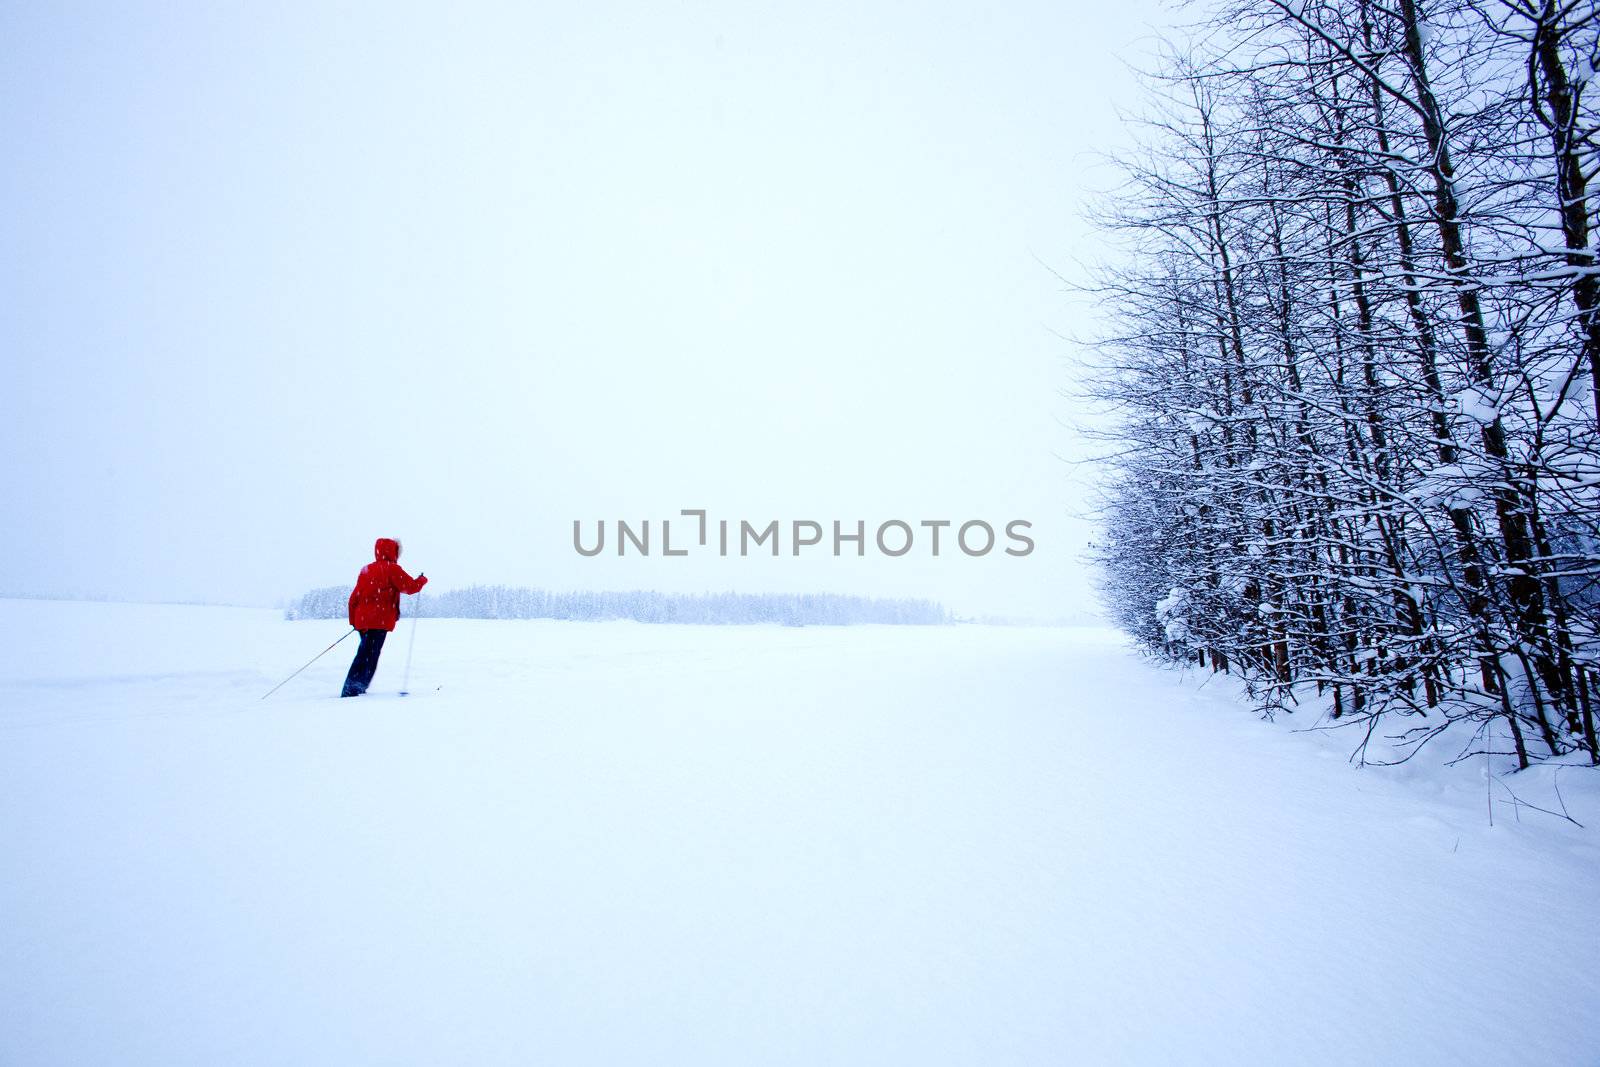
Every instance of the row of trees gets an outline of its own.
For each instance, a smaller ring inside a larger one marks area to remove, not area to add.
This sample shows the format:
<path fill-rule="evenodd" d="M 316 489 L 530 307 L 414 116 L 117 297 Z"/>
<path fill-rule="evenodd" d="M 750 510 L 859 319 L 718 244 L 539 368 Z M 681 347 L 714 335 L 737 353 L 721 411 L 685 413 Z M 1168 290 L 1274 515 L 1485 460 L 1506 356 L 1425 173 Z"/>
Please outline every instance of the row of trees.
<path fill-rule="evenodd" d="M 1600 685 L 1600 275 L 1596 259 L 1600 117 L 1590 88 L 1600 62 L 1600 7 L 1582 0 L 1237 0 L 1219 8 L 1149 74 L 1153 106 L 1104 222 L 1129 253 L 1098 289 L 1109 319 L 1098 386 L 1118 415 L 1102 562 L 1117 619 L 1154 650 L 1246 675 L 1265 709 L 1286 705 L 1306 685 L 1330 694 L 1333 715 L 1373 727 L 1385 716 L 1403 717 L 1393 735 L 1417 746 L 1458 720 L 1502 722 L 1520 763 L 1577 750 L 1600 762 L 1595 723 Z"/>
<path fill-rule="evenodd" d="M 925 600 L 867 598 L 833 594 L 743 594 L 729 592 L 691 595 L 643 591 L 598 591 L 556 592 L 521 587 L 473 586 L 407 600 L 406 613 L 428 617 L 492 619 L 551 619 L 585 621 L 628 619 L 650 623 L 828 625 L 877 624 L 923 625 L 942 624 L 953 621 L 941 605 Z M 288 619 L 345 618 L 350 587 L 338 586 L 309 591 L 285 613 Z"/>

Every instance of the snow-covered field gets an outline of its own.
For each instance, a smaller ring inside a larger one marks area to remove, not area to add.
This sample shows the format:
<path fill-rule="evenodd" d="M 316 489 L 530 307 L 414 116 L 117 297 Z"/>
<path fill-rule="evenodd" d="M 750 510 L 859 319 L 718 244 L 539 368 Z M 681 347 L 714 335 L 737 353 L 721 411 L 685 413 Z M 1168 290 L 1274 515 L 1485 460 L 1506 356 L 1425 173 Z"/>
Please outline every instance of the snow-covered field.
<path fill-rule="evenodd" d="M 411 621 L 391 637 L 372 695 L 334 698 L 354 647 L 349 640 L 265 703 L 257 698 L 343 629 L 247 609 L 0 601 L 0 1063 L 21 1065 L 590 1064 L 1582 1064 L 1600 1060 L 1600 796 L 1592 772 L 1559 771 L 1563 800 L 1589 830 L 1511 806 L 1502 790 L 1490 828 L 1480 764 L 1355 770 L 1344 759 L 1356 739 L 1258 722 L 1225 688 L 1143 665 L 1108 631 L 997 628 L 739 628 L 423 620 L 408 698 L 397 697 Z M 1555 804 L 1549 768 L 1507 780 L 1536 803 Z"/>

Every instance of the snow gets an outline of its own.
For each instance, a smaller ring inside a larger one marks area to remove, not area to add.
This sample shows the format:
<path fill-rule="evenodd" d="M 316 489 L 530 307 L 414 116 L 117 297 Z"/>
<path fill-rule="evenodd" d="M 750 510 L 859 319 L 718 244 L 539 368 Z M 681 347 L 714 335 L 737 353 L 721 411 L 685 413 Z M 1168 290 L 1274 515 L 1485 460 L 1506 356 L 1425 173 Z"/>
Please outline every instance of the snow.
<path fill-rule="evenodd" d="M 1482 500 L 1488 495 L 1483 486 L 1486 480 L 1480 473 L 1462 464 L 1440 464 L 1427 472 L 1405 495 L 1411 500 L 1424 504 L 1434 504 L 1447 509 L 1468 508 Z"/>
<path fill-rule="evenodd" d="M 286 622 L 270 610 L 0 601 L 0 1064 L 550 1064 L 1575 1063 L 1590 1059 L 1600 1035 L 1592 905 L 1600 886 L 1600 799 L 1592 771 L 1544 767 L 1508 784 L 1547 806 L 1552 775 L 1582 828 L 1499 801 L 1489 827 L 1480 764 L 1354 769 L 1345 759 L 1356 738 L 1257 720 L 1222 680 L 1150 667 L 1107 630 L 997 627 L 685 627 L 636 624 L 422 620 L 408 699 L 396 697 L 411 621 L 391 638 L 371 696 L 334 698 L 353 646 L 347 641 L 266 702 L 259 695 L 339 635 L 339 623 Z"/>
<path fill-rule="evenodd" d="M 1470 387 L 1456 394 L 1452 400 L 1461 414 L 1484 426 L 1494 423 L 1501 415 L 1494 398 L 1481 387 Z"/>
<path fill-rule="evenodd" d="M 1155 610 L 1157 621 L 1163 624 L 1166 637 L 1169 641 L 1181 643 L 1189 636 L 1190 628 L 1186 617 L 1190 602 L 1188 591 L 1174 586 L 1167 595 L 1156 603 Z"/>

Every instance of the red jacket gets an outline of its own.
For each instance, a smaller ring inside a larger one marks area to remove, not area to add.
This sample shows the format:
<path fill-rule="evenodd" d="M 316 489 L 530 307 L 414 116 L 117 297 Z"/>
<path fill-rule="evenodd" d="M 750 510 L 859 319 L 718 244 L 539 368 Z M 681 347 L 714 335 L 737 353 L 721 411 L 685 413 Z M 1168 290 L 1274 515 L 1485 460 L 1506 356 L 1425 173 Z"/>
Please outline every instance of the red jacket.
<path fill-rule="evenodd" d="M 429 579 L 425 576 L 414 579 L 396 563 L 400 548 L 398 541 L 388 538 L 379 538 L 375 544 L 375 561 L 362 569 L 349 600 L 348 616 L 351 626 L 359 630 L 377 629 L 393 631 L 400 617 L 399 598 L 401 593 L 414 594 L 419 593 Z"/>

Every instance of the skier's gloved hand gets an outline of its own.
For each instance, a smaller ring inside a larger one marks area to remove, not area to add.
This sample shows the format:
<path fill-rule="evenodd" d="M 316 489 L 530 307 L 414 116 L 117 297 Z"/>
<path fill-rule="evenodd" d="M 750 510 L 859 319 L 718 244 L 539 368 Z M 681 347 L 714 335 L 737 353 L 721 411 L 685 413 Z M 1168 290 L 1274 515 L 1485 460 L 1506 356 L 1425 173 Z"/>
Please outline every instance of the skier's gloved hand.
<path fill-rule="evenodd" d="M 425 573 L 419 575 L 417 579 L 418 591 L 429 582 Z"/>

